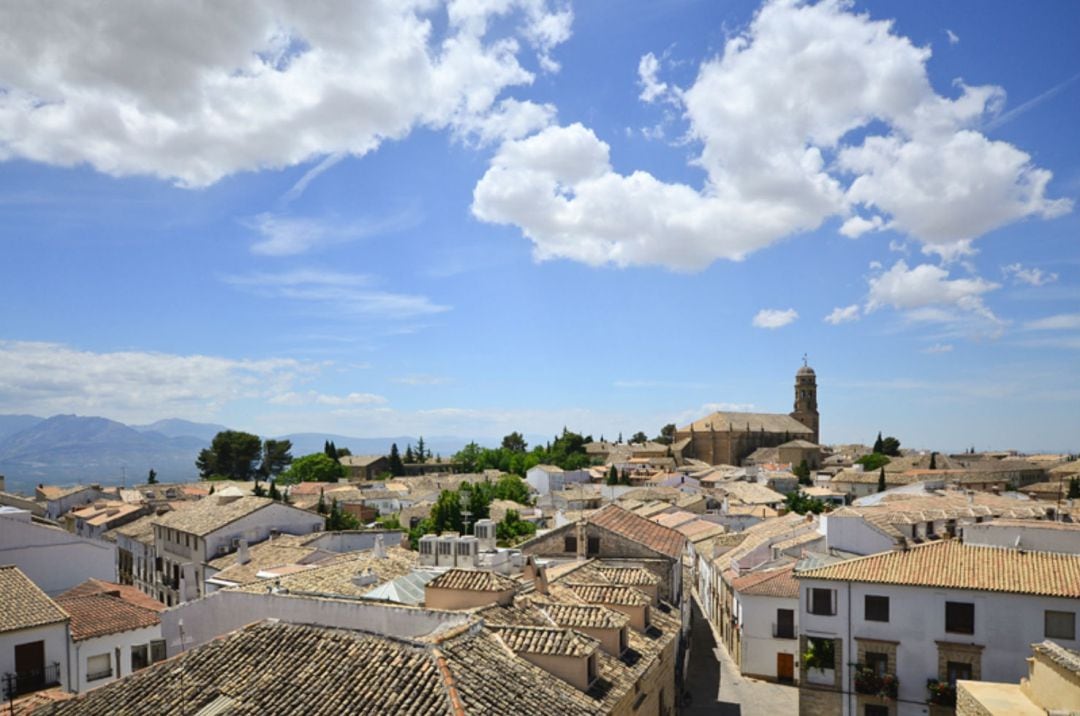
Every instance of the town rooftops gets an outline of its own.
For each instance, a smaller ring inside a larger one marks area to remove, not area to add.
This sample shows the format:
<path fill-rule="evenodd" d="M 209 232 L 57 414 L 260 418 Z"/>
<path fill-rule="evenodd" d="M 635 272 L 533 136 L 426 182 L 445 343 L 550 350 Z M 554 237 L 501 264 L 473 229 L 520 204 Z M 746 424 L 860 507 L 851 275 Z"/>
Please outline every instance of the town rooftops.
<path fill-rule="evenodd" d="M 385 556 L 381 557 L 370 550 L 345 553 L 331 558 L 298 572 L 283 575 L 273 581 L 279 594 L 331 598 L 338 597 L 351 598 L 363 596 L 381 584 L 408 574 L 418 565 L 418 553 L 395 546 L 385 548 Z M 257 580 L 245 585 L 229 588 L 238 591 L 263 593 L 269 588 L 266 580 Z"/>
<path fill-rule="evenodd" d="M 793 436 L 813 435 L 812 430 L 790 416 L 785 414 L 730 412 L 715 412 L 679 429 L 680 432 L 692 431 L 699 432 L 708 432 L 712 430 L 720 432 L 730 431 L 743 432 L 748 430 L 752 432 L 787 433 Z"/>
<path fill-rule="evenodd" d="M 70 616 L 14 565 L 0 566 L 0 625 L 0 633 L 42 626 L 67 621 Z"/>
<path fill-rule="evenodd" d="M 1080 598 L 1080 555 L 1028 551 L 999 547 L 966 545 L 958 538 L 857 558 L 818 568 L 797 572 L 796 577 L 803 579 L 816 579 L 1015 593 L 1045 596 Z"/>
<path fill-rule="evenodd" d="M 71 636 L 74 641 L 81 641 L 96 637 L 151 627 L 160 624 L 160 617 L 157 611 L 130 603 L 120 598 L 103 593 L 96 594 L 72 595 L 66 593 L 56 597 L 56 602 L 71 615 Z"/>
<path fill-rule="evenodd" d="M 154 521 L 157 525 L 201 536 L 205 536 L 237 520 L 267 507 L 276 501 L 266 497 L 243 496 L 231 501 L 218 501 L 212 496 L 198 502 L 190 508 L 161 515 Z"/>
<path fill-rule="evenodd" d="M 451 569 L 427 583 L 427 588 L 487 592 L 501 592 L 515 589 L 517 584 L 514 580 L 492 571 L 480 570 Z"/>
<path fill-rule="evenodd" d="M 643 606 L 651 603 L 650 598 L 638 589 L 629 586 L 606 584 L 580 584 L 567 582 L 566 587 L 577 596 L 586 602 L 596 604 L 610 604 L 628 606 Z"/>
<path fill-rule="evenodd" d="M 531 469 L 537 469 L 550 474 L 561 473 L 565 471 L 560 467 L 546 464 L 538 464 Z"/>
<path fill-rule="evenodd" d="M 270 620 L 248 626 L 56 706 L 57 715 L 101 716 L 120 713 L 150 713 L 168 716 L 183 714 L 273 714 L 300 713 L 318 716 L 344 713 L 370 715 L 401 714 L 460 716 L 535 712 L 538 707 L 561 716 L 583 716 L 595 712 L 595 702 L 569 684 L 507 651 L 492 632 L 474 627 L 456 630 L 437 640 L 428 641 L 388 638 L 361 632 L 279 622 Z"/>
<path fill-rule="evenodd" d="M 727 495 L 732 499 L 748 505 L 770 505 L 783 502 L 786 497 L 762 484 L 739 481 L 719 484 L 715 489 Z"/>
<path fill-rule="evenodd" d="M 367 467 L 381 460 L 386 456 L 378 455 L 350 455 L 339 457 L 340 464 L 349 467 Z"/>
<path fill-rule="evenodd" d="M 585 657 L 595 652 L 599 645 L 597 640 L 568 628 L 531 626 L 503 626 L 495 628 L 495 632 L 510 649 L 517 653 L 525 653 L 574 657 Z"/>
<path fill-rule="evenodd" d="M 558 602 L 535 602 L 535 606 L 555 623 L 563 627 L 584 628 L 620 629 L 628 625 L 629 617 L 618 611 L 599 605 L 562 603 Z"/>
<path fill-rule="evenodd" d="M 646 518 L 613 504 L 609 504 L 588 517 L 588 522 L 633 541 L 638 542 L 652 550 L 675 559 L 681 558 L 686 540 L 684 536 L 675 530 L 658 524 Z"/>
<path fill-rule="evenodd" d="M 797 580 L 793 577 L 794 562 L 783 568 L 751 573 L 733 580 L 733 589 L 743 595 L 789 598 L 798 598 L 799 592 L 799 585 Z"/>
<path fill-rule="evenodd" d="M 1080 652 L 1065 647 L 1052 641 L 1047 640 L 1039 643 L 1031 645 L 1034 652 L 1047 656 L 1050 660 L 1066 669 L 1076 675 L 1080 677 Z"/>
<path fill-rule="evenodd" d="M 792 448 L 815 449 L 819 449 L 821 446 L 806 440 L 799 439 L 793 440 L 784 443 L 779 446 L 781 448 Z"/>
<path fill-rule="evenodd" d="M 608 581 L 614 584 L 636 586 L 658 585 L 661 581 L 660 577 L 644 567 L 621 567 L 599 566 L 595 570 Z"/>
<path fill-rule="evenodd" d="M 91 578 L 65 592 L 60 596 L 67 597 L 73 597 L 95 595 L 109 595 L 134 605 L 158 612 L 164 611 L 167 606 L 146 594 L 136 587 L 128 585 L 124 585 Z"/>

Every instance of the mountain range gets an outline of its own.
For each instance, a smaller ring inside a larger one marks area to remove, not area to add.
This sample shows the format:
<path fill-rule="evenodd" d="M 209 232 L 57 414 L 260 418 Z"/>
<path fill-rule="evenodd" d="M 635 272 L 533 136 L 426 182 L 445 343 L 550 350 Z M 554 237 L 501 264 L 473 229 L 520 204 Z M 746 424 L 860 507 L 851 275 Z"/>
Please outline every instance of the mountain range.
<path fill-rule="evenodd" d="M 7 491 L 29 493 L 38 483 L 63 485 L 94 482 L 105 484 L 137 484 L 145 482 L 150 469 L 154 469 L 160 482 L 192 481 L 199 477 L 193 463 L 200 450 L 209 446 L 214 436 L 227 426 L 171 418 L 144 425 L 128 425 L 102 417 L 60 415 L 44 418 L 28 415 L 0 415 L 0 475 L 5 475 Z M 328 439 L 339 448 L 348 447 L 353 454 L 386 454 L 393 442 L 402 450 L 418 440 L 410 436 L 364 438 L 324 433 L 296 433 L 269 437 L 292 440 L 294 457 L 321 451 Z M 430 451 L 448 457 L 462 448 L 471 439 L 452 436 L 433 436 L 424 440 Z M 477 439 L 483 445 L 498 445 L 498 439 Z"/>

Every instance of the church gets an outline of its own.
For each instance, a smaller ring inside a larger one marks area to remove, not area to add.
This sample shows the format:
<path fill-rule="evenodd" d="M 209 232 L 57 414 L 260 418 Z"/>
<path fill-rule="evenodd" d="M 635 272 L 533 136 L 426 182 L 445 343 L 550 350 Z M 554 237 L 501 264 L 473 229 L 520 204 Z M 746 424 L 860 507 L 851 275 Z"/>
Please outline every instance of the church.
<path fill-rule="evenodd" d="M 740 465 L 742 460 L 759 448 L 777 447 L 792 441 L 805 441 L 817 445 L 819 441 L 819 416 L 817 404 L 816 373 L 806 363 L 804 357 L 804 364 L 796 372 L 794 411 L 788 414 L 733 412 L 715 412 L 675 431 L 674 439 L 677 444 L 686 439 L 683 455 L 712 464 Z"/>

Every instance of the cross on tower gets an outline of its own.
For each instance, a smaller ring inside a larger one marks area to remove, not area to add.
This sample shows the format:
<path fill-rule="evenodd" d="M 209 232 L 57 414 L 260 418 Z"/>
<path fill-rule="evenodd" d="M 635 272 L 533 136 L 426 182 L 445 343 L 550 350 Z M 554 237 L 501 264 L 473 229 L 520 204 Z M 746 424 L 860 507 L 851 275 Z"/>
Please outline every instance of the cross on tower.
<path fill-rule="evenodd" d="M 806 353 L 804 353 L 803 356 L 804 367 L 808 366 L 808 361 L 807 363 L 808 357 Z"/>

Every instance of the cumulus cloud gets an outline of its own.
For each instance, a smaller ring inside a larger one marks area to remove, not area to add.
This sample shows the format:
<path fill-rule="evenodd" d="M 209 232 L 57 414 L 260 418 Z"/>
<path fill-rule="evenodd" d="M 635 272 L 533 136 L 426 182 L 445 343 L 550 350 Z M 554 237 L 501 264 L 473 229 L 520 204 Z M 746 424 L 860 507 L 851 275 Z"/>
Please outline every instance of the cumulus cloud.
<path fill-rule="evenodd" d="M 774 329 L 780 328 L 789 325 L 798 318 L 798 314 L 795 309 L 790 308 L 785 310 L 777 309 L 762 309 L 752 318 L 752 325 L 759 328 Z"/>
<path fill-rule="evenodd" d="M 140 351 L 95 352 L 55 343 L 2 340 L 0 344 L 0 403 L 9 411 L 45 415 L 74 412 L 93 415 L 102 415 L 127 422 L 144 422 L 172 416 L 199 420 L 214 414 L 232 401 L 266 398 L 289 390 L 294 383 L 318 371 L 319 365 L 288 359 L 243 360 L 201 355 L 177 355 Z"/>
<path fill-rule="evenodd" d="M 403 138 L 419 126 L 477 135 L 482 140 L 518 136 L 550 120 L 550 109 L 499 98 L 506 88 L 530 84 L 535 76 L 521 64 L 528 47 L 545 72 L 558 69 L 551 52 L 571 35 L 572 12 L 543 0 L 446 0 L 381 0 L 332 6 L 269 0 L 255 3 L 110 3 L 93 7 L 73 2 L 1 4 L 0 14 L 0 159 L 22 158 L 66 167 L 85 163 L 111 176 L 153 175 L 190 187 L 206 186 L 234 172 L 289 166 L 337 155 L 363 156 L 385 141 Z"/>
<path fill-rule="evenodd" d="M 645 102 L 652 103 L 668 94 L 668 85 L 657 78 L 660 68 L 660 61 L 651 51 L 641 57 L 638 68 L 639 84 L 642 89 L 638 98 Z"/>
<path fill-rule="evenodd" d="M 1072 314 L 1060 314 L 1031 321 L 1024 324 L 1024 328 L 1028 330 L 1065 330 L 1080 329 L 1080 313 Z"/>
<path fill-rule="evenodd" d="M 1021 283 L 1037 287 L 1058 281 L 1058 274 L 1050 272 L 1045 272 L 1038 268 L 1028 268 L 1019 263 L 1015 263 L 1002 267 L 1002 273 L 1007 278 L 1011 278 L 1017 283 Z"/>
<path fill-rule="evenodd" d="M 858 304 L 853 304 L 846 307 L 838 307 L 833 309 L 833 311 L 824 318 L 825 322 L 835 325 L 858 320 L 860 313 L 860 308 Z"/>
<path fill-rule="evenodd" d="M 869 313 L 886 306 L 901 311 L 912 321 L 974 324 L 985 327 L 994 334 L 999 334 L 1004 322 L 993 313 L 983 300 L 983 295 L 997 289 L 1000 285 L 981 278 L 949 278 L 949 271 L 936 265 L 924 264 L 909 268 L 905 261 L 899 260 L 889 270 L 869 279 L 869 296 L 864 310 Z"/>
<path fill-rule="evenodd" d="M 984 233 L 1026 216 L 1051 217 L 1070 211 L 1071 201 L 1046 198 L 1051 172 L 1035 167 L 1026 153 L 1008 143 L 990 140 L 973 128 L 1000 109 L 1005 93 L 999 88 L 956 85 L 951 97 L 935 92 L 925 69 L 932 52 L 893 32 L 892 24 L 850 11 L 850 2 L 827 0 L 813 4 L 776 0 L 763 5 L 745 32 L 730 39 L 721 54 L 702 63 L 692 87 L 667 89 L 682 104 L 689 126 L 688 137 L 702 146 L 694 162 L 707 173 L 703 187 L 661 181 L 646 172 L 616 173 L 611 166 L 608 145 L 584 126 L 550 127 L 534 136 L 504 144 L 474 191 L 473 213 L 484 221 L 515 225 L 533 242 L 536 259 L 566 258 L 594 265 L 659 265 L 682 270 L 700 269 L 717 259 L 738 259 L 793 234 L 818 228 L 827 217 L 841 217 L 843 234 L 853 237 L 878 228 L 904 232 L 932 252 L 951 259 L 972 252 L 971 242 Z M 647 53 L 638 65 L 644 100 L 659 98 L 658 59 Z"/>
<path fill-rule="evenodd" d="M 309 269 L 297 269 L 278 273 L 261 272 L 223 277 L 226 283 L 265 297 L 322 305 L 344 315 L 372 318 L 406 318 L 439 313 L 449 310 L 448 306 L 433 303 L 427 296 L 391 292 L 378 289 L 379 280 L 371 275 Z"/>

